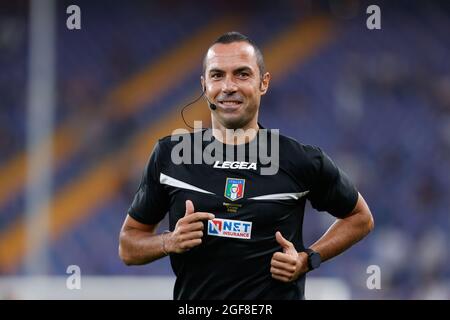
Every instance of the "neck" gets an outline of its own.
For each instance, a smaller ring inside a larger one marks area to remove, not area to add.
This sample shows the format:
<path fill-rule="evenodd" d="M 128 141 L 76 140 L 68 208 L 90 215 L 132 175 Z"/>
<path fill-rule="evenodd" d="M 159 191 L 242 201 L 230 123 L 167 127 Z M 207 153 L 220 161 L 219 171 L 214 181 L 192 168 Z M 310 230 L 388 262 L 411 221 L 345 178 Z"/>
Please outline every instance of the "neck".
<path fill-rule="evenodd" d="M 212 130 L 213 136 L 223 144 L 233 144 L 237 145 L 247 143 L 253 140 L 258 132 L 259 128 L 257 121 L 257 116 L 244 126 L 238 129 L 228 128 L 218 121 L 212 116 Z"/>

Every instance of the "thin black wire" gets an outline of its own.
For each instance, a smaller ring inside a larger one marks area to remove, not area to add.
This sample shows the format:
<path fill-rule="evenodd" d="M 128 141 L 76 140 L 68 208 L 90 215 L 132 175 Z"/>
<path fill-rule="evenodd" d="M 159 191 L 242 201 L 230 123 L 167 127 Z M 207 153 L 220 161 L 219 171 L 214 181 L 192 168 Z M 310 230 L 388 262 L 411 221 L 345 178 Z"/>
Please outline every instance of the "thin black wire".
<path fill-rule="evenodd" d="M 196 129 L 195 128 L 189 125 L 186 121 L 183 114 L 185 109 L 191 105 L 195 103 L 202 98 L 205 93 L 205 91 L 202 91 L 202 94 L 197 98 L 193 101 L 183 107 L 181 111 L 181 115 L 183 120 L 186 125 L 187 126 L 192 129 Z"/>

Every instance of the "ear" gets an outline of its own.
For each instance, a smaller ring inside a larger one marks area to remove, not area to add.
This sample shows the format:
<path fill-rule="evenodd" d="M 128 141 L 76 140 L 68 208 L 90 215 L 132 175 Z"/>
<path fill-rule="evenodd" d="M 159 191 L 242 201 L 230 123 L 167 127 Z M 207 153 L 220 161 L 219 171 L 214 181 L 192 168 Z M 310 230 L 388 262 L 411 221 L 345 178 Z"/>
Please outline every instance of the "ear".
<path fill-rule="evenodd" d="M 205 80 L 203 76 L 201 76 L 201 81 L 202 91 L 205 92 L 206 91 Z"/>
<path fill-rule="evenodd" d="M 268 90 L 271 77 L 270 73 L 268 72 L 266 72 L 263 76 L 263 77 L 260 84 L 260 89 L 261 95 L 262 95 L 266 94 L 267 90 Z"/>

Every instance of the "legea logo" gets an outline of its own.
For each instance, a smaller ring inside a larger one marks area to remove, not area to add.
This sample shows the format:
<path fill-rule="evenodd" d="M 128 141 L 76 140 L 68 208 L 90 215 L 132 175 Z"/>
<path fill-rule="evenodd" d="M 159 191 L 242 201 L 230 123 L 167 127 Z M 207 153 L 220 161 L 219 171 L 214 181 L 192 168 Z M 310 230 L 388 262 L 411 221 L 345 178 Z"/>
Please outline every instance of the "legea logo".
<path fill-rule="evenodd" d="M 226 129 L 224 134 L 219 130 L 214 130 L 214 137 L 211 130 L 202 130 L 203 126 L 201 121 L 194 121 L 194 133 L 191 135 L 189 131 L 184 129 L 177 129 L 172 132 L 171 141 L 177 141 L 171 152 L 171 157 L 172 163 L 176 165 L 183 164 L 206 164 L 218 169 L 259 170 L 261 175 L 276 175 L 279 169 L 279 129 L 259 129 L 256 133 L 256 129 L 249 129 L 245 130 L 241 129 Z M 250 139 L 256 139 L 257 143 L 248 143 L 248 148 L 245 148 L 245 143 L 239 143 L 235 145 L 228 144 L 224 154 L 224 145 L 219 141 L 232 141 L 235 137 L 239 141 L 250 141 Z"/>

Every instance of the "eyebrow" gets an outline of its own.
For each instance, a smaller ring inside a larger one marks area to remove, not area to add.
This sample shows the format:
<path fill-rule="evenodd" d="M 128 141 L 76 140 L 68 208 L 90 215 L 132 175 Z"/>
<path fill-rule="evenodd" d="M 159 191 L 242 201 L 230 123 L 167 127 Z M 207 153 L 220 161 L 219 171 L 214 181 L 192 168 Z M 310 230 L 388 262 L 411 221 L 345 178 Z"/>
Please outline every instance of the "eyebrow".
<path fill-rule="evenodd" d="M 252 73 L 253 73 L 252 69 L 250 67 L 244 66 L 242 67 L 240 67 L 234 70 L 233 69 L 233 73 L 237 73 L 245 71 Z M 217 72 L 220 73 L 224 73 L 225 71 L 218 68 L 214 68 L 209 71 L 209 74 Z"/>
<path fill-rule="evenodd" d="M 252 73 L 253 73 L 252 69 L 248 67 L 244 66 L 246 67 L 241 67 L 233 71 L 235 72 L 233 73 L 237 73 L 245 71 Z"/>

